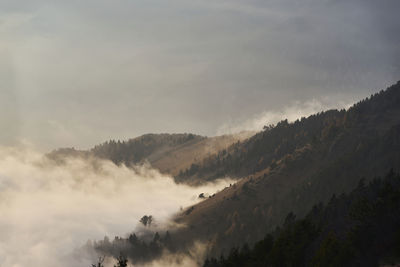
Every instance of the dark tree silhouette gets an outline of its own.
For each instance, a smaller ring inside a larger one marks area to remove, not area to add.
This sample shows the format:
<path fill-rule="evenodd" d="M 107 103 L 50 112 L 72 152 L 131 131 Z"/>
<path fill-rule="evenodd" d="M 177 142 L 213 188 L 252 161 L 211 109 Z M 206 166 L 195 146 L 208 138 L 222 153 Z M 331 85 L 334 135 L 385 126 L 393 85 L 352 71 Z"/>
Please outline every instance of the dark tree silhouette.
<path fill-rule="evenodd" d="M 114 267 L 127 267 L 128 265 L 128 260 L 125 256 L 124 257 L 121 253 L 117 259 L 117 265 L 114 265 Z"/>
<path fill-rule="evenodd" d="M 140 219 L 140 222 L 145 226 L 150 226 L 153 221 L 153 218 L 150 214 L 149 216 L 145 215 Z"/>
<path fill-rule="evenodd" d="M 103 263 L 105 258 L 104 255 L 103 257 L 99 257 L 98 262 L 96 264 L 92 264 L 92 267 L 104 267 Z"/>

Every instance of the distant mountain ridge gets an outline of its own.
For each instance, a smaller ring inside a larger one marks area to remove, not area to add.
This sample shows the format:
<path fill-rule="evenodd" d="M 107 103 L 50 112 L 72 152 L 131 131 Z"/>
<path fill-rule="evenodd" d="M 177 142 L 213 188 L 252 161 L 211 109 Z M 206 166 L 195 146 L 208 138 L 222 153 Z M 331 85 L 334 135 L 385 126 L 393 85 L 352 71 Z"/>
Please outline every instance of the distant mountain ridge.
<path fill-rule="evenodd" d="M 178 175 L 180 171 L 191 167 L 191 165 L 201 161 L 204 158 L 216 153 L 221 150 L 225 149 L 234 143 L 243 140 L 252 134 L 249 132 L 245 132 L 235 135 L 225 135 L 213 137 L 207 137 L 188 133 L 180 134 L 147 134 L 124 141 L 119 141 L 111 140 L 96 146 L 89 150 L 77 150 L 73 148 L 62 148 L 53 151 L 46 155 L 52 159 L 61 162 L 67 157 L 95 157 L 110 160 L 116 164 L 123 164 L 130 166 L 147 162 L 162 172 L 174 176 Z"/>

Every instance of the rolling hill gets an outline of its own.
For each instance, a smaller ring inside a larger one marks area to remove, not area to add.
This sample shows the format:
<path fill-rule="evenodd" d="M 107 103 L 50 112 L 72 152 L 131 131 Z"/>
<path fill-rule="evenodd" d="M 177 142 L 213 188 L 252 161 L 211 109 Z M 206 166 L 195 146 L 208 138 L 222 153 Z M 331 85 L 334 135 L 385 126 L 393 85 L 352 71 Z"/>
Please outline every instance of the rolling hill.
<path fill-rule="evenodd" d="M 95 157 L 110 160 L 118 165 L 123 164 L 130 166 L 146 162 L 163 173 L 176 176 L 182 171 L 201 161 L 205 158 L 227 148 L 231 145 L 249 137 L 254 133 L 248 132 L 243 132 L 235 135 L 225 135 L 213 137 L 208 137 L 191 134 L 147 134 L 125 141 L 119 141 L 111 140 L 96 146 L 89 150 L 79 150 L 72 148 L 63 148 L 55 150 L 47 154 L 48 157 L 60 163 L 67 157 Z M 196 183 L 200 183 L 201 179 L 187 179 L 184 182 Z"/>

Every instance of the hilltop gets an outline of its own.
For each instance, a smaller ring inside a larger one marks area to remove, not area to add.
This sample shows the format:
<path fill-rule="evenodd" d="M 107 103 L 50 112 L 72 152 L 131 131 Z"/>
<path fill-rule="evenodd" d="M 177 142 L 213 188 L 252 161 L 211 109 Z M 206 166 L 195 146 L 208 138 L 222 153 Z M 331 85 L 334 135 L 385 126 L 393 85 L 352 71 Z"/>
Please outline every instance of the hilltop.
<path fill-rule="evenodd" d="M 81 157 L 85 158 L 92 157 L 109 160 L 118 165 L 123 164 L 129 167 L 139 164 L 148 163 L 154 168 L 158 169 L 162 173 L 176 176 L 185 169 L 190 168 L 200 162 L 204 159 L 227 148 L 231 145 L 246 139 L 252 135 L 251 131 L 233 135 L 225 135 L 213 137 L 208 137 L 186 133 L 182 134 L 147 134 L 124 141 L 120 141 L 110 140 L 96 146 L 89 150 L 79 150 L 72 148 L 61 148 L 48 153 L 47 156 L 57 162 L 62 163 L 65 158 L 70 157 Z M 184 182 L 197 184 L 202 182 L 201 180 L 186 178 Z"/>

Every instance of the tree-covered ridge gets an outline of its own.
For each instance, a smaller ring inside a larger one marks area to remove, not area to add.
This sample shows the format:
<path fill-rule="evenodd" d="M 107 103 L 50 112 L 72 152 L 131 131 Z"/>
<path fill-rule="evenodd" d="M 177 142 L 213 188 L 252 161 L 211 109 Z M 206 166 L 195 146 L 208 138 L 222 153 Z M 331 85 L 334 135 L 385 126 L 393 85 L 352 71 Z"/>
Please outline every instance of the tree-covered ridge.
<path fill-rule="evenodd" d="M 47 154 L 48 157 L 55 160 L 61 161 L 65 159 L 65 157 L 95 157 L 110 160 L 117 165 L 124 164 L 128 166 L 135 164 L 147 159 L 151 154 L 160 150 L 165 150 L 178 147 L 185 144 L 202 140 L 207 138 L 199 135 L 183 133 L 185 134 L 146 134 L 126 141 L 116 140 L 110 140 L 96 146 L 88 150 L 78 150 L 74 148 L 60 148 Z"/>
<path fill-rule="evenodd" d="M 282 222 L 287 214 L 292 211 L 300 218 L 306 215 L 309 209 L 316 203 L 329 201 L 330 196 L 350 192 L 364 176 L 367 182 L 375 177 L 384 175 L 392 167 L 396 172 L 400 172 L 400 83 L 399 83 L 357 104 L 347 111 L 327 111 L 293 123 L 283 122 L 258 134 L 247 141 L 236 144 L 226 151 L 224 156 L 220 153 L 220 163 L 211 161 L 199 166 L 194 176 L 199 175 L 203 180 L 217 173 L 244 177 L 236 184 L 194 206 L 189 214 L 183 213 L 176 217 L 176 222 L 188 224 L 185 235 L 195 239 L 203 239 L 211 245 L 210 256 L 216 256 L 234 246 L 239 246 L 246 242 L 251 245 Z"/>
<path fill-rule="evenodd" d="M 92 246 L 100 255 L 110 256 L 116 258 L 122 255 L 132 263 L 134 264 L 146 262 L 159 258 L 163 252 L 167 251 L 172 253 L 177 251 L 177 247 L 179 246 L 168 231 L 161 234 L 149 231 L 144 235 L 138 237 L 135 233 L 130 234 L 128 238 L 115 237 L 111 242 L 107 236 L 102 240 L 93 243 Z"/>
<path fill-rule="evenodd" d="M 374 179 L 367 186 L 362 179 L 357 188 L 347 195 L 343 194 L 338 197 L 334 196 L 325 206 L 321 203 L 314 206 L 303 219 L 297 219 L 293 212 L 287 216 L 283 225 L 254 245 L 251 250 L 246 244 L 241 249 L 233 248 L 226 257 L 222 256 L 218 259 L 213 258 L 206 260 L 204 267 L 286 266 L 377 266 L 383 264 L 392 264 L 400 262 L 400 176 L 391 172 L 383 179 Z"/>
<path fill-rule="evenodd" d="M 125 141 L 119 141 L 111 140 L 100 144 L 89 150 L 77 150 L 73 148 L 61 148 L 53 151 L 47 155 L 48 158 L 55 161 L 60 164 L 64 163 L 66 159 L 71 158 L 99 159 L 109 160 L 118 165 L 123 164 L 130 167 L 145 163 L 149 163 L 153 168 L 157 169 L 162 173 L 174 176 L 178 175 L 180 171 L 185 169 L 207 157 L 229 147 L 232 144 L 240 140 L 247 138 L 254 133 L 248 132 L 243 132 L 235 135 L 226 135 L 211 137 L 207 137 L 191 134 L 148 134 Z M 202 183 L 202 180 L 192 180 L 186 179 L 184 182 L 196 184 Z"/>
<path fill-rule="evenodd" d="M 90 150 L 93 155 L 104 159 L 108 159 L 112 161 L 116 164 L 120 164 L 122 163 L 128 166 L 139 162 L 147 158 L 153 152 L 161 147 L 176 146 L 192 141 L 196 141 L 206 138 L 201 136 L 192 134 L 148 134 L 126 141 L 119 141 L 111 140 L 96 146 Z"/>
<path fill-rule="evenodd" d="M 347 110 L 331 110 L 312 115 L 307 118 L 302 118 L 292 123 L 284 120 L 275 125 L 266 126 L 263 131 L 245 141 L 235 143 L 231 147 L 205 159 L 201 163 L 193 165 L 179 174 L 178 179 L 183 180 L 193 176 L 202 179 L 212 179 L 223 176 L 238 177 L 247 176 L 264 170 L 268 168 L 273 168 L 287 155 L 310 144 L 325 149 L 333 146 L 344 137 L 351 135 L 356 140 L 358 136 L 367 137 L 377 137 L 384 133 L 394 125 L 400 123 L 400 81 L 398 83 L 357 103 Z M 351 146 L 346 150 L 354 150 L 353 146 L 359 144 L 350 139 Z M 344 143 L 342 149 L 347 149 Z"/>
<path fill-rule="evenodd" d="M 188 226 L 173 233 L 174 248 L 180 250 L 190 246 L 196 239 L 207 245 L 209 257 L 214 257 L 227 252 L 232 247 L 238 247 L 246 243 L 251 246 L 263 236 L 274 229 L 283 222 L 287 214 L 291 211 L 300 219 L 309 217 L 308 213 L 315 203 L 328 203 L 333 194 L 339 195 L 350 192 L 356 187 L 360 179 L 364 177 L 367 184 L 375 177 L 384 175 L 391 167 L 398 173 L 400 166 L 400 82 L 384 91 L 358 103 L 348 110 L 323 112 L 291 123 L 284 121 L 273 127 L 268 127 L 247 141 L 237 143 L 215 155 L 207 158 L 202 163 L 197 165 L 193 174 L 182 173 L 180 178 L 184 180 L 196 177 L 200 179 L 210 179 L 225 175 L 234 175 L 241 178 L 238 182 L 195 205 L 184 210 L 173 219 L 177 224 Z M 321 229 L 317 228 L 315 234 L 313 226 L 309 230 L 314 234 L 306 235 L 314 241 L 314 235 L 320 235 Z M 342 214 L 337 214 L 339 221 Z M 125 244 L 129 241 L 124 239 Z"/>

